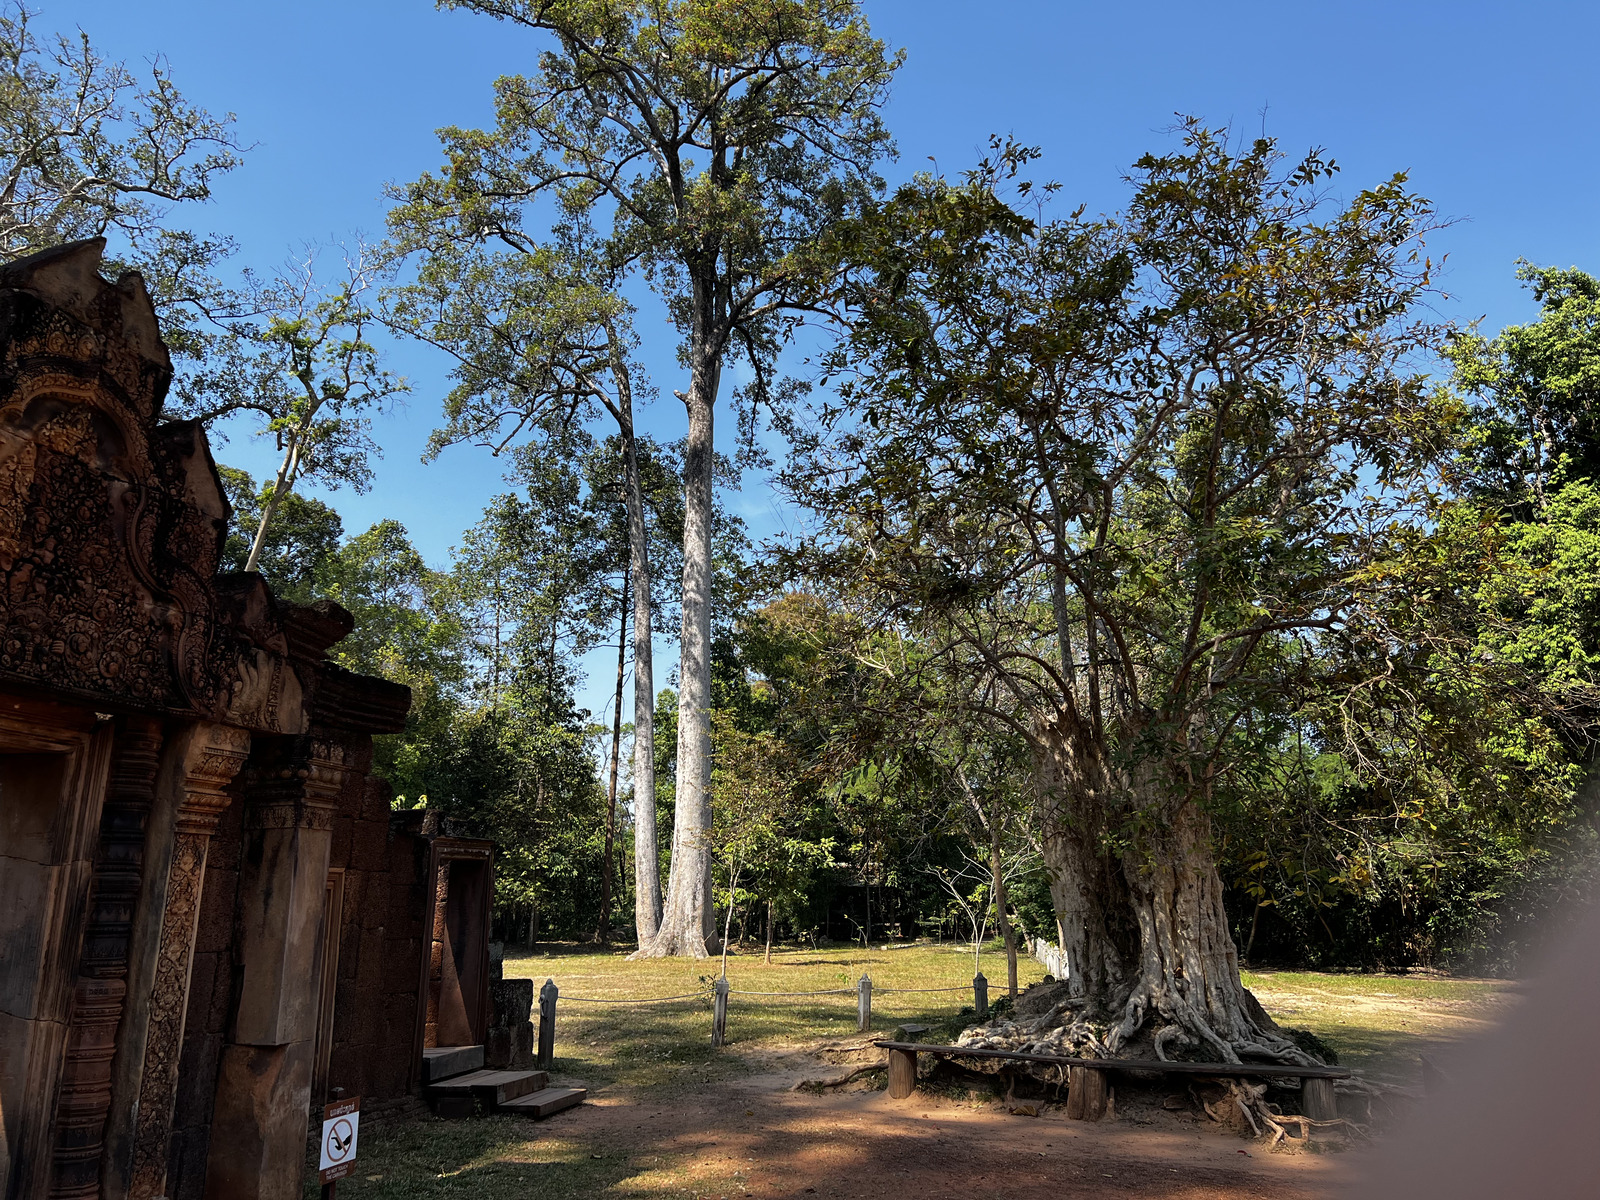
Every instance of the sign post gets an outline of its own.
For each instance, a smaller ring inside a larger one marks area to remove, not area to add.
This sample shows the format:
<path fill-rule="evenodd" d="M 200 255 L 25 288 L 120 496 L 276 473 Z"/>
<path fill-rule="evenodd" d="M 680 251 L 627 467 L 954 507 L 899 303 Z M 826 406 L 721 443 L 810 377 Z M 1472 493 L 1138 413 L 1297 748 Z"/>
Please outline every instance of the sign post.
<path fill-rule="evenodd" d="M 356 1097 L 339 1101 L 325 1106 L 320 1149 L 319 1174 L 324 1200 L 333 1200 L 337 1180 L 353 1172 L 356 1159 L 360 1112 L 360 1098 Z"/>

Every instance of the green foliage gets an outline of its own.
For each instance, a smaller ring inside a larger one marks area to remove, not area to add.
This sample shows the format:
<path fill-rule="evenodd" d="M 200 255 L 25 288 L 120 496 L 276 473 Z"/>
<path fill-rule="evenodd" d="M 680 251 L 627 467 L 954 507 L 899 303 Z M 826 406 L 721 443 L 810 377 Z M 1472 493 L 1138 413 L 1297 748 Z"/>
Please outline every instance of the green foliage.
<path fill-rule="evenodd" d="M 1285 164 L 1268 141 L 1239 145 L 1190 122 L 1181 150 L 1140 160 L 1129 207 L 1113 220 L 1031 217 L 1001 198 L 1034 153 L 1006 142 L 961 184 L 924 176 L 834 234 L 835 269 L 822 275 L 846 324 L 816 429 L 795 424 L 790 490 L 825 519 L 822 535 L 789 550 L 790 570 L 827 586 L 862 622 L 855 653 L 897 684 L 875 693 L 887 737 L 909 741 L 909 703 L 955 729 L 974 721 L 1017 738 L 1078 782 L 1066 827 L 1095 830 L 1095 854 L 1159 857 L 1169 820 L 1189 802 L 1204 806 L 1249 939 L 1253 915 L 1267 911 L 1278 943 L 1363 961 L 1413 962 L 1479 946 L 1486 926 L 1471 911 L 1543 860 L 1574 816 L 1572 743 L 1588 649 L 1565 611 L 1588 564 L 1580 496 L 1563 511 L 1561 530 L 1509 531 L 1484 507 L 1449 498 L 1464 469 L 1457 448 L 1477 418 L 1415 366 L 1442 332 L 1415 314 L 1430 288 L 1431 265 L 1420 245 L 1431 209 L 1397 177 L 1333 206 L 1320 184 L 1334 169 L 1320 154 Z M 1569 276 L 1545 281 L 1565 336 L 1585 327 L 1584 286 Z M 1517 394 L 1581 396 L 1587 349 L 1565 345 L 1560 386 L 1517 385 Z"/>
<path fill-rule="evenodd" d="M 410 389 L 406 381 L 387 372 L 367 335 L 375 319 L 364 299 L 371 286 L 371 268 L 360 252 L 345 258 L 345 279 L 331 286 L 317 280 L 315 249 L 267 283 L 247 274 L 247 289 L 235 302 L 242 312 L 218 319 L 226 332 L 212 339 L 206 364 L 181 381 L 177 390 L 179 413 L 214 426 L 232 416 L 245 413 L 257 420 L 259 436 L 272 437 L 281 459 L 275 478 L 263 492 L 248 566 L 253 569 L 281 506 L 303 480 L 334 490 L 347 485 L 362 493 L 372 484 L 371 457 L 381 452 L 370 433 L 370 415 Z"/>
<path fill-rule="evenodd" d="M 572 707 L 572 645 L 561 599 L 581 582 L 568 555 L 541 558 L 535 548 L 566 545 L 550 541 L 550 522 L 562 514 L 539 510 L 515 496 L 502 496 L 469 535 L 450 573 L 429 568 L 397 522 L 383 521 L 345 543 L 318 571 L 316 594 L 338 601 L 353 613 L 356 630 L 333 651 L 338 662 L 353 670 L 392 678 L 413 688 L 413 705 L 405 733 L 377 739 L 374 767 L 388 778 L 401 806 L 435 808 L 497 842 L 496 902 L 507 919 L 538 910 L 545 928 L 568 932 L 593 927 L 606 807 L 580 713 Z M 520 586 L 508 586 L 510 572 L 519 572 Z"/>
<path fill-rule="evenodd" d="M 445 128 L 446 165 L 403 189 L 391 226 L 420 231 L 445 218 L 456 223 L 467 241 L 502 244 L 527 254 L 539 240 L 524 231 L 533 200 L 548 196 L 563 214 L 605 213 L 614 223 L 599 256 L 615 270 L 637 265 L 661 289 L 682 329 L 703 319 L 694 310 L 689 279 L 725 274 L 725 293 L 715 317 L 727 334 L 740 327 L 747 343 L 727 350 L 755 350 L 771 307 L 795 278 L 776 266 L 788 249 L 818 231 L 873 182 L 869 168 L 890 143 L 878 113 L 893 69 L 854 4 L 825 0 L 778 0 L 733 8 L 708 0 L 646 5 L 623 0 L 546 3 L 523 0 L 458 0 L 441 6 L 478 11 L 513 25 L 552 34 L 556 45 L 541 55 L 536 74 L 505 76 L 496 82 L 496 127 L 491 131 Z"/>
<path fill-rule="evenodd" d="M 164 59 L 153 59 L 143 80 L 123 63 L 104 59 L 84 31 L 41 39 L 34 30 L 39 13 L 10 1 L 0 12 L 0 258 L 16 257 L 73 240 L 100 236 L 108 239 L 107 268 L 114 277 L 125 269 L 139 272 L 161 319 L 162 331 L 179 376 L 179 388 L 218 343 L 213 316 L 233 310 L 236 299 L 213 273 L 235 248 L 228 238 L 198 234 L 172 224 L 173 210 L 207 202 L 214 182 L 238 165 L 243 151 L 234 134 L 232 113 L 218 117 L 184 100 Z"/>
<path fill-rule="evenodd" d="M 731 713 L 724 709 L 713 713 L 714 768 L 712 786 L 716 815 L 713 823 L 719 860 L 724 876 L 724 904 L 759 900 L 773 904 L 776 914 L 789 917 L 798 912 L 816 875 L 833 865 L 834 838 L 817 834 L 809 791 L 787 744 L 771 731 L 750 733 L 739 730 Z"/>
<path fill-rule="evenodd" d="M 1600 281 L 1582 270 L 1539 267 L 1523 261 L 1516 272 L 1542 307 L 1537 322 L 1508 327 L 1491 340 L 1472 330 L 1457 335 L 1446 348 L 1457 386 L 1479 401 L 1467 454 L 1468 482 L 1477 492 L 1514 504 L 1542 505 L 1553 476 L 1593 478 L 1600 474 Z"/>
<path fill-rule="evenodd" d="M 1431 537 L 1418 539 L 1406 590 L 1407 623 L 1428 629 L 1428 653 L 1399 653 L 1420 721 L 1398 722 L 1383 697 L 1354 711 L 1370 734 L 1354 743 L 1391 763 L 1388 781 L 1368 770 L 1361 754 L 1338 757 L 1316 749 L 1318 728 L 1348 722 L 1350 711 L 1319 711 L 1236 782 L 1235 808 L 1224 807 L 1225 869 L 1239 899 L 1237 929 L 1257 958 L 1337 964 L 1459 963 L 1512 968 L 1535 946 L 1563 903 L 1591 888 L 1596 841 L 1591 783 L 1600 622 L 1595 583 L 1600 565 L 1591 417 L 1600 342 L 1593 280 L 1583 273 L 1524 266 L 1519 271 L 1543 306 L 1537 322 L 1508 328 L 1493 339 L 1461 334 L 1445 347 L 1458 386 L 1477 400 L 1463 431 L 1455 482 L 1465 497 L 1440 512 Z M 1480 731 L 1470 745 L 1441 736 L 1464 725 Z"/>
<path fill-rule="evenodd" d="M 63 242 L 117 232 L 138 257 L 153 251 L 171 204 L 208 200 L 212 178 L 237 166 L 239 149 L 231 129 L 233 116 L 218 118 L 185 102 L 161 59 L 151 65 L 149 81 L 143 84 L 121 63 L 105 61 L 92 47 L 86 32 L 40 44 L 31 27 L 37 15 L 18 3 L 7 3 L 0 15 L 0 138 L 5 146 L 6 185 L 0 207 L 0 253 L 13 257 Z"/>
<path fill-rule="evenodd" d="M 255 565 L 279 597 L 297 602 L 310 602 L 320 594 L 343 537 L 343 524 L 338 512 L 321 500 L 292 493 L 283 497 Z M 244 571 L 270 490 L 259 489 L 247 472 L 219 464 L 218 468 L 233 514 L 224 551 L 223 570 Z"/>

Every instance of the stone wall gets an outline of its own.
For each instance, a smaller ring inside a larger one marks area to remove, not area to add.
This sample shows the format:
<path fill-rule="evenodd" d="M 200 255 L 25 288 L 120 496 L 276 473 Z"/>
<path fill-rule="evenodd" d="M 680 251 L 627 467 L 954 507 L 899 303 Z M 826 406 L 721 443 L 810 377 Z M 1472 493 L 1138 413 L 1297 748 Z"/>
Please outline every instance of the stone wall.
<path fill-rule="evenodd" d="M 387 787 L 370 777 L 372 737 L 404 728 L 409 689 L 342 669 L 327 654 L 354 624 L 337 604 L 282 604 L 259 574 L 217 574 L 230 514 L 202 427 L 161 419 L 171 368 L 152 305 L 137 274 L 101 278 L 103 240 L 93 238 L 0 265 L 0 775 L 0 1182 L 4 1200 L 298 1200 L 304 1176 L 306 1123 L 321 1084 L 384 1099 L 407 1094 L 415 1071 L 436 903 L 435 848 L 422 833 L 390 828 Z"/>

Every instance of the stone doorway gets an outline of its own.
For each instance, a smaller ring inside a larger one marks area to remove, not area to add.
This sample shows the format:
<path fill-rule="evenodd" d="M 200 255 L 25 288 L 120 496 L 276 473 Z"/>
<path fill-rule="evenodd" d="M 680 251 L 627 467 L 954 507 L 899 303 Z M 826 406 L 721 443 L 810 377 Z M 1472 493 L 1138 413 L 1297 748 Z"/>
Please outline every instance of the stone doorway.
<path fill-rule="evenodd" d="M 491 845 L 475 839 L 439 838 L 432 845 L 433 869 L 429 875 L 435 882 L 433 936 L 428 961 L 427 1000 L 423 1047 L 428 1048 L 483 1044 L 488 1026 L 489 974 L 488 951 L 491 893 Z"/>
<path fill-rule="evenodd" d="M 112 724 L 93 713 L 11 701 L 0 716 L 0 963 L 0 1157 L 0 1193 L 8 1199 L 44 1195 L 52 1165 L 51 1138 L 72 1009 L 109 761 Z"/>
<path fill-rule="evenodd" d="M 316 1050 L 314 1059 L 312 1097 L 313 1108 L 330 1102 L 328 1083 L 334 1037 L 335 1007 L 339 972 L 341 935 L 344 927 L 343 916 L 346 872 L 343 868 L 330 868 L 325 886 L 322 929 L 323 937 L 320 955 L 320 984 Z"/>

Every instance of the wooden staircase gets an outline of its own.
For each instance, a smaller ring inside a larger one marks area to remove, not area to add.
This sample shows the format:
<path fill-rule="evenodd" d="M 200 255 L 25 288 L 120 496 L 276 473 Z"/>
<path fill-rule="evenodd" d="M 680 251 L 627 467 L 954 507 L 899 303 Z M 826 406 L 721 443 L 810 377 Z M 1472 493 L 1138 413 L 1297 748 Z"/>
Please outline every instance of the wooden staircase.
<path fill-rule="evenodd" d="M 483 1046 L 440 1047 L 424 1050 L 423 1071 L 424 1095 L 435 1115 L 450 1118 L 468 1117 L 493 1112 L 505 1112 L 541 1119 L 584 1102 L 586 1089 L 551 1087 L 546 1071 L 500 1070 L 484 1069 Z"/>

